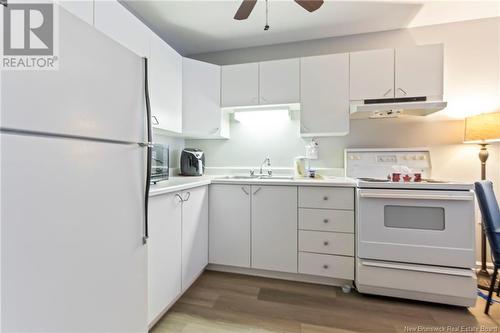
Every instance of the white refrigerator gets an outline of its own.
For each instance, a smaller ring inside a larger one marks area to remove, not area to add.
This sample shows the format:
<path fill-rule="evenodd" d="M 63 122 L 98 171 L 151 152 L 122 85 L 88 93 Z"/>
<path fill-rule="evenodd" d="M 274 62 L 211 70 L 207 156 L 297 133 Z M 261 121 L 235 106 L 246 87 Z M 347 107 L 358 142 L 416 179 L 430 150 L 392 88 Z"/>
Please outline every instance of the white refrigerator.
<path fill-rule="evenodd" d="M 59 11 L 59 71 L 18 71 L 2 72 L 1 95 L 1 332 L 147 332 L 147 260 L 146 255 L 148 142 L 150 138 L 147 111 L 147 62 L 64 10 Z"/>

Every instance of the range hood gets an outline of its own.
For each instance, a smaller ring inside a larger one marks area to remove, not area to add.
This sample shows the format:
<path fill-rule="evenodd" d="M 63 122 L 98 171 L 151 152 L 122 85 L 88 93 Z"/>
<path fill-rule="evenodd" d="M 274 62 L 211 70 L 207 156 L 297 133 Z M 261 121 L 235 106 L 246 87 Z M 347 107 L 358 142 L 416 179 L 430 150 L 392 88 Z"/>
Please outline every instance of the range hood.
<path fill-rule="evenodd" d="M 447 102 L 443 101 L 427 101 L 427 97 L 419 97 L 415 98 L 398 98 L 370 100 L 363 100 L 360 104 L 352 103 L 350 106 L 350 119 L 370 119 L 391 118 L 395 118 L 403 116 L 426 116 L 441 110 L 447 106 Z"/>

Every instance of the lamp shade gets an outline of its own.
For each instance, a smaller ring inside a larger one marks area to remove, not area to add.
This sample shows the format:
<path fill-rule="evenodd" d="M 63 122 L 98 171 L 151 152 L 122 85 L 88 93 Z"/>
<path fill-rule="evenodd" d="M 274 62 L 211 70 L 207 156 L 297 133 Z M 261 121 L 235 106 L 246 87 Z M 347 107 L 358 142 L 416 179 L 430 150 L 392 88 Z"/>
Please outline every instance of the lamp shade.
<path fill-rule="evenodd" d="M 485 143 L 497 141 L 500 141 L 500 112 L 492 112 L 470 117 L 465 120 L 465 135 L 464 142 L 469 143 Z"/>

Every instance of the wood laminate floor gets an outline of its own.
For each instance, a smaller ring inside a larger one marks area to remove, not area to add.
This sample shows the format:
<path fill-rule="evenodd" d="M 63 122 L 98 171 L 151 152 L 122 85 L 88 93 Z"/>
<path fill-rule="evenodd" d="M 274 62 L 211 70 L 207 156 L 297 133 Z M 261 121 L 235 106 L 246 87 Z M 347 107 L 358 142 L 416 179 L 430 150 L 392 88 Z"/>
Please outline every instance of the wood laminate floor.
<path fill-rule="evenodd" d="M 483 314 L 485 301 L 479 297 L 475 308 L 464 308 L 375 296 L 362 295 L 354 291 L 349 294 L 343 294 L 340 288 L 218 272 L 206 271 L 158 323 L 152 330 L 152 333 L 237 333 L 248 332 L 265 333 L 278 332 L 311 333 L 388 332 L 500 332 L 500 304 L 495 304 L 490 308 L 490 317 Z"/>

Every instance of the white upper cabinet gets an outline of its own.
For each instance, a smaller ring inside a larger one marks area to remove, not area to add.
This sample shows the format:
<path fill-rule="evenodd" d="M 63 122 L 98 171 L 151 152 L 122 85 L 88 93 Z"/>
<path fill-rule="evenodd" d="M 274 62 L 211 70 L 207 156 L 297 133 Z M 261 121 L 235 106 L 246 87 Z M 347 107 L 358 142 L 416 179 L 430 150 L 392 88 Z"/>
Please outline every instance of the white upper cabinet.
<path fill-rule="evenodd" d="M 185 291 L 195 280 L 202 272 L 208 263 L 208 186 L 203 186 L 184 191 L 181 195 L 184 200 L 182 210 L 182 290 Z"/>
<path fill-rule="evenodd" d="M 300 130 L 301 136 L 334 136 L 345 135 L 349 133 L 349 54 L 345 53 L 301 58 L 300 71 L 300 93 L 301 91 Z"/>
<path fill-rule="evenodd" d="M 153 127 L 176 133 L 182 133 L 182 56 L 180 55 L 160 38 L 156 35 L 152 35 L 151 40 L 151 50 L 149 70 L 149 79 L 152 122 Z"/>
<path fill-rule="evenodd" d="M 155 322 L 162 313 L 171 305 L 181 292 L 181 232 L 182 203 L 175 193 L 172 193 L 149 198 L 149 224 L 148 255 L 148 277 L 149 281 L 148 286 L 149 301 L 148 312 L 148 322 L 150 325 Z"/>
<path fill-rule="evenodd" d="M 225 117 L 220 106 L 221 68 L 220 66 L 187 58 L 183 58 L 182 98 L 182 105 L 183 113 L 182 118 L 183 128 L 182 132 L 186 136 L 198 138 L 228 138 L 229 134 L 229 117 Z"/>
<path fill-rule="evenodd" d="M 94 11 L 94 0 L 84 0 L 80 1 L 68 0 L 57 1 L 57 3 L 63 8 L 77 17 L 84 21 L 90 25 L 93 25 Z"/>
<path fill-rule="evenodd" d="M 251 187 L 244 185 L 232 185 L 215 184 L 210 185 L 209 216 L 209 262 L 213 264 L 218 264 L 250 268 L 251 231 L 250 208 L 251 203 L 250 198 Z"/>
<path fill-rule="evenodd" d="M 430 45 L 396 49 L 395 52 L 395 91 L 396 97 L 417 97 L 422 96 L 437 97 L 441 98 L 443 94 L 443 44 Z"/>
<path fill-rule="evenodd" d="M 380 50 L 373 50 L 350 53 L 350 100 L 378 99 L 394 97 L 394 49 L 382 49 Z"/>
<path fill-rule="evenodd" d="M 277 104 L 298 103 L 300 98 L 299 88 L 300 64 L 300 60 L 298 59 L 290 59 L 261 62 L 260 64 L 259 87 L 260 104 Z"/>
<path fill-rule="evenodd" d="M 222 66 L 222 95 L 222 107 L 241 106 L 259 105 L 259 63 L 246 63 L 248 64 L 243 64 Z"/>
<path fill-rule="evenodd" d="M 149 44 L 151 33 L 149 29 L 137 18 L 122 5 L 117 1 L 94 1 L 94 27 L 140 56 L 149 56 Z"/>
<path fill-rule="evenodd" d="M 289 186 L 251 186 L 252 204 L 251 203 L 252 236 L 251 240 L 252 258 L 252 268 L 297 273 L 297 187 Z"/>

